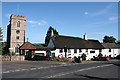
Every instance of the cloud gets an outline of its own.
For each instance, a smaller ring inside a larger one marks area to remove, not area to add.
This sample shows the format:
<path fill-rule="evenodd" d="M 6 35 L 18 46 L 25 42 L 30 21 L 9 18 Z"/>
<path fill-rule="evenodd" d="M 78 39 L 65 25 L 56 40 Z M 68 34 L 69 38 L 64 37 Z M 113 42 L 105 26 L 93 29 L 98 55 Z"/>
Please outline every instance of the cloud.
<path fill-rule="evenodd" d="M 96 34 L 103 35 L 108 35 L 108 34 L 104 32 L 100 32 Z"/>
<path fill-rule="evenodd" d="M 39 26 L 43 25 L 39 22 L 38 25 Z"/>
<path fill-rule="evenodd" d="M 43 21 L 38 22 L 38 26 L 42 26 L 48 24 L 46 21 L 42 20 Z"/>
<path fill-rule="evenodd" d="M 88 12 L 84 12 L 85 15 L 88 15 Z"/>
<path fill-rule="evenodd" d="M 112 21 L 114 21 L 118 19 L 118 17 L 111 17 L 107 20 Z"/>
<path fill-rule="evenodd" d="M 42 26 L 47 24 L 48 23 L 44 20 L 38 21 L 29 20 L 28 23 L 30 23 L 32 27 L 38 26 Z"/>
<path fill-rule="evenodd" d="M 10 18 L 11 14 L 12 13 L 8 13 L 4 15 L 8 18 Z"/>
<path fill-rule="evenodd" d="M 32 24 L 36 23 L 36 21 L 27 21 Z"/>
<path fill-rule="evenodd" d="M 97 16 L 101 15 L 106 14 L 110 11 L 109 10 L 113 8 L 114 6 L 112 4 L 105 7 L 105 8 L 97 12 L 92 13 L 91 16 Z"/>

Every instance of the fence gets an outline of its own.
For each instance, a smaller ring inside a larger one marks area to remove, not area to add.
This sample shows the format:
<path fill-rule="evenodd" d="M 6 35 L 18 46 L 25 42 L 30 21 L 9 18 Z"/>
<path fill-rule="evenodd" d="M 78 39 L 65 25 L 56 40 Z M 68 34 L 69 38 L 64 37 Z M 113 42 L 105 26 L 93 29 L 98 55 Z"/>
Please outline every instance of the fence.
<path fill-rule="evenodd" d="M 12 56 L 11 59 L 11 61 L 24 61 L 25 59 L 25 57 L 23 56 Z M 0 58 L 2 58 L 2 61 L 10 61 L 10 56 L 1 56 Z"/>

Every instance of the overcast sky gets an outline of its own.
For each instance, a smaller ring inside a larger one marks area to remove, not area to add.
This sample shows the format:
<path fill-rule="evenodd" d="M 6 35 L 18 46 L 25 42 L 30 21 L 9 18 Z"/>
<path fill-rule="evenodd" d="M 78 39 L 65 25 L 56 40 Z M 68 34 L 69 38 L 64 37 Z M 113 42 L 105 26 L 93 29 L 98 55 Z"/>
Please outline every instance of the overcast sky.
<path fill-rule="evenodd" d="M 7 32 L 7 25 L 9 24 L 10 18 L 10 14 L 14 14 L 18 15 L 26 16 L 26 23 L 25 27 L 26 31 L 26 38 L 28 37 L 30 42 L 35 43 L 44 43 L 45 37 L 49 26 L 51 26 L 56 29 L 59 33 L 60 35 L 71 36 L 79 37 L 83 38 L 83 35 L 86 33 L 88 35 L 88 39 L 96 39 L 102 42 L 102 40 L 105 35 L 112 36 L 113 36 L 118 39 L 118 3 L 116 2 L 89 2 L 91 3 L 85 2 L 67 2 L 59 3 L 52 2 L 48 3 L 38 2 L 16 2 L 18 3 L 9 2 L 7 3 L 3 2 L 2 5 L 2 26 L 4 37 L 6 40 Z"/>

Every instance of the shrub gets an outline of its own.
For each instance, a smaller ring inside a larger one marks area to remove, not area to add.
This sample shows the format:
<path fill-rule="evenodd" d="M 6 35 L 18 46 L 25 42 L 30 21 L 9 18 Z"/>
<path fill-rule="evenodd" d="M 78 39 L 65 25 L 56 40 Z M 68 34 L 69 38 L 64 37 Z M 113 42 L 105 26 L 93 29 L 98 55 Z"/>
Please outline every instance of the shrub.
<path fill-rule="evenodd" d="M 99 53 L 98 58 L 99 58 L 103 57 L 102 53 Z"/>
<path fill-rule="evenodd" d="M 86 56 L 87 58 L 86 54 L 83 53 L 81 57 L 82 57 L 82 60 L 86 60 Z"/>
<path fill-rule="evenodd" d="M 12 56 L 15 56 L 15 52 L 12 52 Z"/>

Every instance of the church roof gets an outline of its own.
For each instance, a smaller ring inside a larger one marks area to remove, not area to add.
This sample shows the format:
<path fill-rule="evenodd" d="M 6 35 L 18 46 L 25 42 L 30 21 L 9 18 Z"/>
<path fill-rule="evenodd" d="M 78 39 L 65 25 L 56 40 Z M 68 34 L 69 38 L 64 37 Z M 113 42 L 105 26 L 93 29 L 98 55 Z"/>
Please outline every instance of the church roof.
<path fill-rule="evenodd" d="M 35 46 L 34 46 L 29 42 L 28 41 L 24 43 L 20 48 L 21 49 L 36 49 Z"/>
<path fill-rule="evenodd" d="M 103 49 L 104 48 L 98 40 L 85 40 L 81 38 L 77 37 L 66 36 L 58 35 L 54 35 L 52 38 L 53 43 L 56 49 L 57 48 L 64 48 L 66 45 L 67 48 L 76 49 Z"/>

